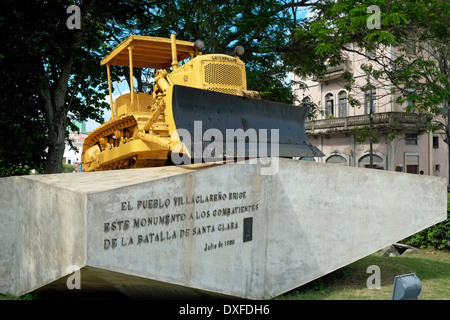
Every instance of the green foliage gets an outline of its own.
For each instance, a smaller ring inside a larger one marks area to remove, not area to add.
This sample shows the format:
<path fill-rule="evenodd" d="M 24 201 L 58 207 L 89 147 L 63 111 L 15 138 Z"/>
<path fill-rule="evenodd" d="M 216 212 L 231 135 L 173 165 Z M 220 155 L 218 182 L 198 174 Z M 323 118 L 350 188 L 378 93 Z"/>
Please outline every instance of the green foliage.
<path fill-rule="evenodd" d="M 437 116 L 447 116 L 446 104 L 450 99 L 449 77 L 450 73 L 450 30 L 447 25 L 450 18 L 450 2 L 443 0 L 404 0 L 396 1 L 374 0 L 367 1 L 351 0 L 338 0 L 336 1 L 317 1 L 311 19 L 299 25 L 292 40 L 288 51 L 285 56 L 285 62 L 293 68 L 296 74 L 307 77 L 322 77 L 326 71 L 326 66 L 334 66 L 346 60 L 349 53 L 357 53 L 365 56 L 378 67 L 368 73 L 374 79 L 384 79 L 388 86 L 392 86 L 401 97 L 396 101 L 401 104 L 408 100 L 414 102 L 414 107 L 407 112 L 420 112 L 430 114 L 429 121 L 430 129 L 450 132 L 448 121 L 436 121 Z M 368 22 L 372 17 L 372 12 L 367 10 L 372 4 L 378 7 L 381 20 L 380 29 L 368 27 Z M 390 57 L 381 49 L 394 46 L 401 54 Z"/>
<path fill-rule="evenodd" d="M 29 293 L 22 296 L 17 296 L 10 294 L 0 294 L 0 300 L 37 300 L 38 298 L 37 294 L 33 293 Z"/>
<path fill-rule="evenodd" d="M 69 164 L 64 164 L 63 162 L 62 168 L 63 168 L 62 172 L 65 173 L 71 173 L 75 171 L 76 167 L 75 165 Z"/>
<path fill-rule="evenodd" d="M 428 230 L 428 240 L 430 245 L 438 249 L 450 248 L 450 215 L 448 215 L 447 220 L 436 225 L 432 227 Z"/>
<path fill-rule="evenodd" d="M 0 177 L 4 177 L 20 175 L 26 175 L 30 174 L 31 169 L 28 167 L 19 165 L 11 164 L 3 164 L 1 158 L 0 160 Z"/>
<path fill-rule="evenodd" d="M 0 90 L 0 176 L 20 175 L 28 174 L 30 169 L 35 169 L 42 173 L 42 165 L 45 158 L 45 149 L 48 144 L 46 133 L 46 122 L 38 107 L 42 102 L 33 87 L 27 66 L 21 63 L 16 63 L 16 59 L 9 54 L 5 54 L 4 58 L 0 60 L 0 82 L 2 85 L 2 90 Z M 6 48 L 3 52 L 9 52 Z"/>
<path fill-rule="evenodd" d="M 282 55 L 279 49 L 285 47 L 289 41 L 289 35 L 295 27 L 295 22 L 290 12 L 291 8 L 285 1 L 261 0 L 231 1 L 200 1 L 178 0 L 169 2 L 141 2 L 143 10 L 134 16 L 131 20 L 116 24 L 114 31 L 117 44 L 131 34 L 136 34 L 165 37 L 175 32 L 177 39 L 192 41 L 200 38 L 205 42 L 204 54 L 217 53 L 232 54 L 235 47 L 239 44 L 245 48 L 245 54 L 240 58 L 246 63 L 247 71 L 247 86 L 249 90 L 259 91 L 263 99 L 288 103 L 292 103 L 293 99 L 291 83 L 285 80 L 286 76 L 290 69 L 281 63 Z M 147 79 L 143 79 L 142 87 L 146 86 Z"/>
<path fill-rule="evenodd" d="M 424 248 L 431 246 L 437 249 L 450 249 L 450 194 L 448 194 L 447 211 L 447 218 L 446 220 L 427 229 L 423 230 L 416 234 L 404 240 L 405 243 L 415 247 Z"/>
<path fill-rule="evenodd" d="M 25 164 L 41 171 L 43 167 L 47 173 L 60 172 L 62 156 L 64 151 L 64 142 L 67 136 L 65 129 L 70 122 L 70 116 L 82 121 L 88 118 L 99 120 L 102 116 L 98 115 L 107 104 L 103 102 L 106 92 L 104 68 L 100 67 L 99 62 L 103 38 L 100 37 L 104 28 L 99 28 L 103 15 L 88 15 L 92 8 L 87 3 L 81 8 L 82 16 L 82 30 L 71 30 L 67 28 L 66 21 L 69 16 L 66 12 L 67 7 L 74 2 L 66 0 L 32 1 L 17 1 L 5 0 L 0 3 L 1 20 L 0 25 L 0 41 L 3 45 L 2 50 L 4 58 L 0 60 L 0 76 L 3 88 L 0 93 L 0 112 L 2 116 L 2 139 L 0 139 L 0 149 L 8 163 L 18 166 Z M 107 8 L 106 2 L 96 4 Z M 53 161 L 59 157 L 60 161 Z"/>
<path fill-rule="evenodd" d="M 409 245 L 420 248 L 426 248 L 430 246 L 440 250 L 450 248 L 450 216 L 449 214 L 446 220 L 427 229 L 423 230 L 416 234 L 403 241 L 404 242 Z"/>
<path fill-rule="evenodd" d="M 293 93 L 290 84 L 285 82 L 284 79 L 286 76 L 286 68 L 281 64 L 279 64 L 279 58 L 274 54 L 254 54 L 254 56 L 247 59 L 250 59 L 246 62 L 247 76 L 247 85 L 250 90 L 259 91 L 262 99 L 287 103 L 293 103 Z"/>
<path fill-rule="evenodd" d="M 357 136 L 357 140 L 359 143 L 363 143 L 367 141 L 368 141 L 375 144 L 379 142 L 379 134 L 377 130 L 373 129 L 372 129 L 367 125 L 366 125 L 362 127 L 355 126 L 355 132 Z"/>

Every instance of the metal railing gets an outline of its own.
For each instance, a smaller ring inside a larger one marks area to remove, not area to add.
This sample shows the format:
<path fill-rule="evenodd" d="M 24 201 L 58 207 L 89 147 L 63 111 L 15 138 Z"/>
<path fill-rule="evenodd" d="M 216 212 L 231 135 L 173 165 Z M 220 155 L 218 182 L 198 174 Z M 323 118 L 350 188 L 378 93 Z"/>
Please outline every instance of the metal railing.
<path fill-rule="evenodd" d="M 426 127 L 427 124 L 425 115 L 416 113 L 412 114 L 403 112 L 385 112 L 383 113 L 376 113 L 372 114 L 373 125 L 379 127 L 394 127 L 398 126 Z M 339 129 L 344 130 L 352 128 L 356 126 L 362 126 L 369 125 L 370 121 L 369 115 L 360 115 L 356 116 L 341 117 L 317 120 L 305 121 L 305 129 L 312 131 L 323 129 Z"/>
<path fill-rule="evenodd" d="M 312 81 L 325 81 L 335 79 L 341 77 L 346 71 L 351 72 L 352 68 L 351 61 L 347 60 L 336 66 L 328 66 L 324 75 L 320 77 L 312 79 L 314 80 Z"/>

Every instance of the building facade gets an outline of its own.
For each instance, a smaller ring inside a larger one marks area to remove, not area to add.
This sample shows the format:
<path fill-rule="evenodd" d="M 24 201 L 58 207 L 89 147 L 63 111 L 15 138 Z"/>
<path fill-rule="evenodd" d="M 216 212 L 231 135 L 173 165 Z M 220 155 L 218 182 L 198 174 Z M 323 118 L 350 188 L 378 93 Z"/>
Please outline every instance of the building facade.
<path fill-rule="evenodd" d="M 295 81 L 301 80 L 307 84 L 307 89 L 294 89 L 297 101 L 312 102 L 316 104 L 320 112 L 314 119 L 306 119 L 305 127 L 311 143 L 318 147 L 326 156 L 315 159 L 316 161 L 356 167 L 370 167 L 370 163 L 377 169 L 438 176 L 448 178 L 448 147 L 439 133 L 432 133 L 428 131 L 424 115 L 420 113 L 413 114 L 405 112 L 406 103 L 402 104 L 396 103 L 397 95 L 393 94 L 389 83 L 372 83 L 371 89 L 366 91 L 368 78 L 366 73 L 361 66 L 369 61 L 363 56 L 356 53 L 349 53 L 346 62 L 338 66 L 328 68 L 325 76 L 320 79 L 299 79 L 294 76 Z M 350 72 L 353 76 L 355 83 L 350 93 L 344 89 L 346 82 L 343 78 L 344 72 Z M 364 142 L 362 133 L 367 132 L 371 128 L 376 130 L 378 138 L 376 143 L 370 145 L 368 137 Z M 349 102 L 350 96 L 361 102 L 358 107 L 351 106 Z M 388 48 L 386 54 L 394 54 L 393 49 Z"/>
<path fill-rule="evenodd" d="M 76 166 L 76 171 L 82 172 L 81 161 L 81 157 L 84 141 L 88 134 L 84 132 L 71 132 L 69 135 L 69 139 L 71 140 L 73 145 L 78 149 L 76 150 L 72 149 L 70 145 L 66 142 L 63 158 L 63 163 L 67 164 L 71 164 Z"/>

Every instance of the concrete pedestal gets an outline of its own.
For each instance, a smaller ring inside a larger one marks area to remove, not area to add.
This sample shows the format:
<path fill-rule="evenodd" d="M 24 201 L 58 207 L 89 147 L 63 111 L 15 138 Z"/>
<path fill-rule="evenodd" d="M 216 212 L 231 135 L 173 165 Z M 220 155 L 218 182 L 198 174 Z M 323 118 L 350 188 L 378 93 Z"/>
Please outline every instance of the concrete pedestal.
<path fill-rule="evenodd" d="M 207 164 L 83 173 L 13 177 L 0 179 L 0 292 L 21 295 L 35 290 L 72 273 L 75 268 L 89 267 L 154 280 L 197 290 L 203 290 L 229 296 L 256 299 L 273 297 L 311 281 L 446 219 L 447 197 L 446 181 L 440 178 L 284 159 L 279 159 L 277 170 L 272 174 L 262 174 L 262 164 L 240 163 L 219 165 Z"/>

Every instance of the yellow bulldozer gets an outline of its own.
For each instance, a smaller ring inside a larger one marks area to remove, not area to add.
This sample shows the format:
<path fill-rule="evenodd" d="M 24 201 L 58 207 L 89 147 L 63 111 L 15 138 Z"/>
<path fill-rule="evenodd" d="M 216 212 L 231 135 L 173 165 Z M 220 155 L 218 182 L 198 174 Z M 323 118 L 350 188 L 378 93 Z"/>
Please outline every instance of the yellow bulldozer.
<path fill-rule="evenodd" d="M 84 143 L 82 154 L 82 171 L 107 170 L 159 166 L 170 163 L 171 155 L 176 154 L 192 161 L 205 161 L 204 151 L 210 145 L 203 139 L 212 128 L 223 135 L 214 137 L 215 147 L 221 142 L 224 146 L 222 150 L 214 149 L 212 160 L 236 158 L 238 155 L 234 146 L 241 140 L 244 151 L 240 155 L 245 159 L 259 154 L 251 150 L 261 145 L 260 141 L 256 143 L 245 134 L 251 130 L 262 133 L 275 132 L 277 133 L 261 140 L 267 143 L 265 156 L 295 157 L 314 157 L 323 155 L 318 149 L 310 144 L 304 131 L 305 108 L 260 99 L 258 92 L 247 90 L 245 63 L 237 55 L 217 54 L 202 54 L 201 50 L 204 45 L 201 41 L 191 42 L 178 40 L 173 33 L 169 39 L 156 37 L 131 35 L 109 53 L 101 62 L 107 69 L 111 114 L 111 119 L 89 134 Z M 129 66 L 130 93 L 120 95 L 113 102 L 111 76 L 111 66 Z M 150 68 L 155 70 L 152 93 L 135 92 L 133 68 Z M 276 154 L 270 151 L 273 144 L 277 145 Z M 231 132 L 239 132 L 244 134 L 229 137 Z"/>

